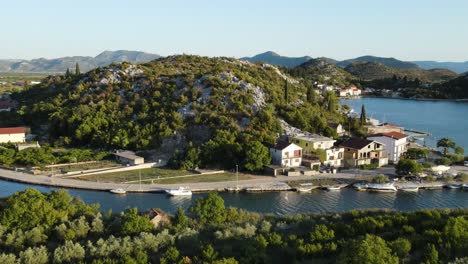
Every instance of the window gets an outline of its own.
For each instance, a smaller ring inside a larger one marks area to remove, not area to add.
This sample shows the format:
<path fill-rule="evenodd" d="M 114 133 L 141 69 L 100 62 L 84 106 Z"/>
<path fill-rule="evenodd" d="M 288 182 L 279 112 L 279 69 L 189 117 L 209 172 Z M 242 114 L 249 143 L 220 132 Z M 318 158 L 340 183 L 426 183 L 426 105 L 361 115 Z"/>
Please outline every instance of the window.
<path fill-rule="evenodd" d="M 306 143 L 305 146 L 308 147 L 308 143 Z"/>
<path fill-rule="evenodd" d="M 343 153 L 341 152 L 338 153 L 338 158 L 341 159 L 343 158 Z"/>
<path fill-rule="evenodd" d="M 368 147 L 369 148 L 371 148 L 370 144 Z"/>
<path fill-rule="evenodd" d="M 295 162 L 298 163 L 299 163 L 299 159 L 295 159 Z"/>

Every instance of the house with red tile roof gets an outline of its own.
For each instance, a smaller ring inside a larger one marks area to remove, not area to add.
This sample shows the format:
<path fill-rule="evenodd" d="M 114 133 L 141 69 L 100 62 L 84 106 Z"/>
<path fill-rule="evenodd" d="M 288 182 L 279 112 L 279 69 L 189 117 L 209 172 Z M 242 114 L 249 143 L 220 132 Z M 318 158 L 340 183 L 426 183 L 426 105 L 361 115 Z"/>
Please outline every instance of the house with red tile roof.
<path fill-rule="evenodd" d="M 0 128 L 0 143 L 24 143 L 26 140 L 26 129 L 23 127 L 6 127 L 4 128 Z"/>
<path fill-rule="evenodd" d="M 402 155 L 406 153 L 408 145 L 407 138 L 408 136 L 402 133 L 394 131 L 383 133 L 379 133 L 369 136 L 368 139 L 378 142 L 384 145 L 384 150 L 387 154 L 390 163 L 397 163 Z"/>
<path fill-rule="evenodd" d="M 359 138 L 351 138 L 346 141 L 340 144 L 340 147 L 344 148 L 344 162 L 345 166 L 355 167 L 362 165 L 376 164 L 378 167 L 383 166 L 388 164 L 388 158 L 385 153 L 383 144 L 372 140 Z"/>

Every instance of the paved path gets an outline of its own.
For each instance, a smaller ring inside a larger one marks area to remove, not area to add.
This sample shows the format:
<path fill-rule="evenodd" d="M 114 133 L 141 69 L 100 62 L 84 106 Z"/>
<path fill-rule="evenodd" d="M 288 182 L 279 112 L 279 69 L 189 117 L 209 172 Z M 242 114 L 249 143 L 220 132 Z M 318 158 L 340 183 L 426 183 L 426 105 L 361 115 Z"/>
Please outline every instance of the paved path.
<path fill-rule="evenodd" d="M 123 188 L 131 192 L 157 192 L 172 188 L 176 188 L 180 186 L 185 186 L 190 188 L 194 191 L 224 190 L 226 188 L 234 188 L 237 186 L 240 188 L 257 188 L 277 190 L 285 189 L 285 182 L 295 180 L 307 180 L 325 178 L 347 178 L 352 179 L 356 176 L 353 174 L 319 174 L 312 176 L 296 176 L 292 177 L 282 176 L 275 177 L 265 176 L 252 176 L 253 179 L 246 180 L 218 182 L 191 183 L 177 184 L 124 184 L 114 183 L 94 182 L 74 179 L 36 175 L 8 170 L 0 169 L 0 179 L 25 183 L 50 186 L 58 187 L 97 190 L 107 191 L 111 189 L 119 188 Z"/>

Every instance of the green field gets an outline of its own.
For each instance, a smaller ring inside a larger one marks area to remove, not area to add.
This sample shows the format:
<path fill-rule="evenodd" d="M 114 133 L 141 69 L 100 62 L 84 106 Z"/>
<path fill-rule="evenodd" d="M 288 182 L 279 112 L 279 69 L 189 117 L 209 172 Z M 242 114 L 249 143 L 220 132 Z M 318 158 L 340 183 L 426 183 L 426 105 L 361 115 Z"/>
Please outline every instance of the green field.
<path fill-rule="evenodd" d="M 178 176 L 193 175 L 198 175 L 191 172 L 184 170 L 177 170 L 161 168 L 151 168 L 147 169 L 127 171 L 120 172 L 101 174 L 91 175 L 87 176 L 79 177 L 79 179 L 88 181 L 101 182 L 108 182 L 121 183 L 131 181 L 139 181 L 139 173 L 141 172 L 142 183 L 151 183 L 151 181 L 143 181 L 146 180 L 155 179 L 155 183 L 158 178 L 162 178 Z"/>
<path fill-rule="evenodd" d="M 154 183 L 167 184 L 172 184 L 191 183 L 214 182 L 231 181 L 235 181 L 237 176 L 233 173 L 220 173 L 220 174 L 198 175 L 199 176 L 183 177 L 163 179 L 158 181 L 154 181 Z M 238 180 L 244 180 L 251 179 L 252 177 L 248 175 L 244 174 L 239 174 Z"/>
<path fill-rule="evenodd" d="M 2 72 L 4 73 L 0 73 L 0 94 L 7 92 L 11 92 L 18 91 L 24 89 L 24 86 L 13 85 L 14 82 L 25 81 L 31 82 L 32 81 L 41 81 L 41 80 L 51 74 L 46 73 L 18 73 Z M 7 82 L 7 84 L 1 84 L 1 82 Z"/>

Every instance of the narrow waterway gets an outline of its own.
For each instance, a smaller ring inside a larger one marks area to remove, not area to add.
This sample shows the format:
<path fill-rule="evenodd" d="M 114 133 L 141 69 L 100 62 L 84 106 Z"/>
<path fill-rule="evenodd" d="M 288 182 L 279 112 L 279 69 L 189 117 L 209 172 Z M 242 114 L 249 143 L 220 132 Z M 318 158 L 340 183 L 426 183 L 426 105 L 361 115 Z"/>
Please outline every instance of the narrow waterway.
<path fill-rule="evenodd" d="M 309 193 L 283 192 L 257 193 L 241 193 L 237 194 L 225 193 L 220 194 L 225 201 L 226 206 L 231 206 L 262 213 L 270 213 L 280 215 L 302 213 L 344 212 L 354 209 L 379 208 L 386 208 L 401 211 L 408 211 L 433 208 L 468 208 L 468 189 L 450 190 L 446 189 L 440 190 L 421 190 L 417 193 L 406 193 L 402 192 L 392 193 L 382 193 L 360 192 L 350 189 L 344 189 L 334 192 L 315 190 Z M 121 212 L 128 207 L 137 207 L 141 210 L 147 210 L 154 207 L 172 213 L 180 206 L 186 209 L 198 198 L 207 194 L 195 194 L 191 197 L 170 197 L 163 194 L 149 193 L 144 194 L 132 193 L 124 195 L 116 195 L 106 192 L 69 189 L 69 193 L 74 196 L 79 197 L 87 203 L 99 203 L 103 211 Z M 35 188 L 44 192 L 49 192 L 57 188 L 30 185 L 0 180 L 0 196 L 5 197 L 29 187 Z"/>

